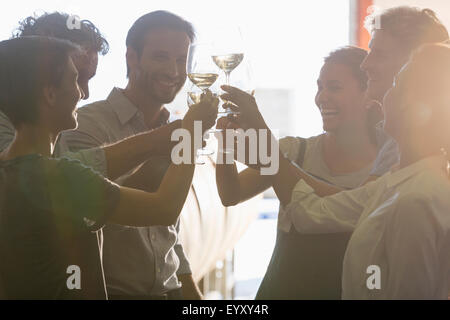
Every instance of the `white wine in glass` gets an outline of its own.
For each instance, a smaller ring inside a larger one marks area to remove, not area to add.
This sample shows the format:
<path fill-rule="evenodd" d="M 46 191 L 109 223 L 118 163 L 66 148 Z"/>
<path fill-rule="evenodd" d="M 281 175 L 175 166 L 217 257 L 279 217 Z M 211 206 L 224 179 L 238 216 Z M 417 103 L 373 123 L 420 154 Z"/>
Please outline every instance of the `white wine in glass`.
<path fill-rule="evenodd" d="M 193 43 L 189 48 L 186 69 L 188 77 L 194 86 L 195 86 L 202 91 L 191 88 L 188 93 L 188 106 L 190 107 L 192 104 L 200 102 L 201 98 L 201 94 L 206 92 L 216 81 L 219 75 L 219 71 L 220 71 L 211 59 L 212 48 L 210 44 L 206 43 Z M 203 148 L 198 151 L 198 156 L 212 154 L 213 152 L 204 148 Z M 198 158 L 197 160 L 197 164 L 204 164 Z M 213 131 L 209 130 L 205 133 L 208 135 Z"/>
<path fill-rule="evenodd" d="M 210 44 L 206 43 L 195 43 L 190 45 L 188 55 L 186 69 L 188 77 L 191 81 L 193 83 L 204 92 L 217 80 L 219 74 L 219 70 L 215 64 L 211 60 L 211 56 L 212 48 Z"/>
<path fill-rule="evenodd" d="M 213 54 L 211 57 L 214 62 L 225 74 L 225 85 L 232 85 L 230 79 L 232 71 L 234 79 L 234 70 L 240 65 L 244 58 L 246 50 L 245 49 L 245 44 L 241 28 L 238 26 L 231 26 L 227 24 L 224 24 L 216 27 L 214 31 L 215 38 L 213 50 Z M 239 114 L 237 112 L 233 112 L 231 109 L 226 107 L 226 102 L 224 105 L 225 112 L 220 112 L 224 114 L 233 115 Z"/>
<path fill-rule="evenodd" d="M 229 85 L 229 79 L 231 71 L 232 71 L 240 64 L 244 57 L 244 53 L 230 53 L 232 54 L 217 55 L 213 55 L 212 58 L 215 63 L 219 68 L 225 72 L 226 78 L 226 84 Z"/>
<path fill-rule="evenodd" d="M 209 88 L 216 81 L 218 77 L 218 73 L 189 73 L 188 76 L 191 82 L 204 91 L 205 90 Z"/>

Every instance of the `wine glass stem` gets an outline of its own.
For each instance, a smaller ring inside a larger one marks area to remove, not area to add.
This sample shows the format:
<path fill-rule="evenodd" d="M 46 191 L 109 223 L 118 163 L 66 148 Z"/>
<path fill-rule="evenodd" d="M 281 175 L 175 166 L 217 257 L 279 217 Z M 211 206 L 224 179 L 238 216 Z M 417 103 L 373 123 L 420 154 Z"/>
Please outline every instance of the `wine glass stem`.
<path fill-rule="evenodd" d="M 226 85 L 230 85 L 230 72 L 225 72 L 226 80 Z M 227 111 L 225 112 L 229 112 L 227 113 L 231 112 L 231 109 L 229 108 L 224 109 Z"/>

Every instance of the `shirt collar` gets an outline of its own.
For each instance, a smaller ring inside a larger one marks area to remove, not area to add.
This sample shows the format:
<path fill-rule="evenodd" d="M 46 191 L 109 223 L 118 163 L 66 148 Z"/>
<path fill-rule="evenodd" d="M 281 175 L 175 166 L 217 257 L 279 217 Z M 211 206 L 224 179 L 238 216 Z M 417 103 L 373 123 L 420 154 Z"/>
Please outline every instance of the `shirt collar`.
<path fill-rule="evenodd" d="M 390 173 L 387 178 L 387 187 L 392 187 L 397 185 L 419 173 L 424 171 L 431 170 L 435 171 L 441 169 L 446 170 L 447 161 L 443 155 L 439 155 L 437 156 L 431 156 L 418 161 L 406 167 Z"/>
<path fill-rule="evenodd" d="M 123 93 L 121 89 L 114 87 L 111 92 L 107 98 L 107 100 L 110 104 L 115 113 L 117 114 L 118 118 L 122 125 L 126 123 L 131 119 L 138 113 L 138 109 Z"/>

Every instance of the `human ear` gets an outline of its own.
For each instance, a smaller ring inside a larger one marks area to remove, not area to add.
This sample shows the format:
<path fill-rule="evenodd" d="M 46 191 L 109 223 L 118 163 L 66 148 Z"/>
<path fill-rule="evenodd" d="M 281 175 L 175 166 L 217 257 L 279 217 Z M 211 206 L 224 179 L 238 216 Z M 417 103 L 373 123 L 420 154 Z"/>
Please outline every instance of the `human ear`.
<path fill-rule="evenodd" d="M 56 105 L 56 92 L 54 87 L 50 86 L 46 86 L 43 90 L 43 97 L 45 104 L 46 105 L 52 108 Z"/>
<path fill-rule="evenodd" d="M 126 59 L 129 70 L 129 77 L 131 74 L 133 69 L 133 72 L 137 72 L 136 71 L 139 64 L 139 58 L 137 53 L 133 48 L 129 47 L 127 47 L 126 55 Z"/>

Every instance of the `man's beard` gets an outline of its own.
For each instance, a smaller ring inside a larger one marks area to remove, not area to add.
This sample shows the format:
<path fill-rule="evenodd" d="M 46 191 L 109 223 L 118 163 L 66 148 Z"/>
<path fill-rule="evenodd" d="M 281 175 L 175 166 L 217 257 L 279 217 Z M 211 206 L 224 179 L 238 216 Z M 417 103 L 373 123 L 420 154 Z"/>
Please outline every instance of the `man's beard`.
<path fill-rule="evenodd" d="M 167 104 L 172 102 L 182 87 L 179 83 L 173 92 L 174 93 L 166 94 L 164 95 L 155 88 L 154 83 L 157 79 L 153 79 L 149 73 L 144 71 L 141 68 L 140 73 L 138 78 L 139 86 L 140 90 L 146 94 L 150 100 L 156 103 L 161 104 Z"/>

